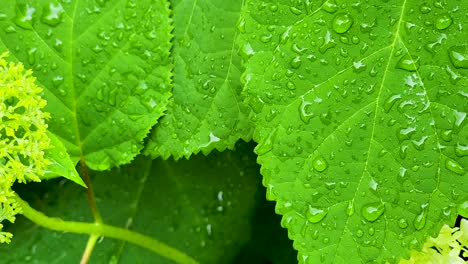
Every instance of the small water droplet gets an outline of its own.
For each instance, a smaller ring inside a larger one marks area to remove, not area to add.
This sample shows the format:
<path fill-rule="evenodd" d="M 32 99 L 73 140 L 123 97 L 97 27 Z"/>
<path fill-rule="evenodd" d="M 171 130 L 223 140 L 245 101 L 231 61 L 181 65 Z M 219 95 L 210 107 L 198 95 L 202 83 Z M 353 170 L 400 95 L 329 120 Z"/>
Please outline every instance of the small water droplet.
<path fill-rule="evenodd" d="M 458 214 L 466 218 L 468 217 L 468 201 L 465 201 L 461 204 L 459 204 L 457 210 Z"/>
<path fill-rule="evenodd" d="M 460 145 L 458 142 L 455 148 L 455 152 L 457 156 L 462 157 L 467 156 L 468 154 L 468 145 Z"/>
<path fill-rule="evenodd" d="M 267 153 L 273 149 L 273 146 L 276 135 L 276 130 L 275 130 L 268 135 L 267 139 L 262 142 L 256 146 L 255 151 L 258 155 L 263 155 Z"/>
<path fill-rule="evenodd" d="M 27 5 L 22 4 L 18 4 L 15 9 L 16 13 L 16 17 L 14 19 L 15 24 L 22 28 L 27 29 L 32 29 L 33 27 L 33 21 L 36 10 L 34 7 Z"/>
<path fill-rule="evenodd" d="M 397 68 L 412 72 L 412 71 L 416 71 L 419 69 L 420 63 L 419 57 L 415 56 L 412 57 L 410 54 L 407 54 L 401 58 L 398 62 L 396 66 L 396 68 Z"/>
<path fill-rule="evenodd" d="M 301 68 L 300 67 L 302 63 L 301 57 L 299 56 L 294 57 L 291 61 L 290 64 L 290 66 L 295 69 Z"/>
<path fill-rule="evenodd" d="M 452 159 L 448 158 L 447 158 L 445 163 L 445 167 L 449 170 L 455 173 L 460 175 L 464 175 L 465 173 L 463 166 L 462 166 L 456 161 Z"/>
<path fill-rule="evenodd" d="M 387 113 L 391 110 L 395 103 L 403 97 L 399 94 L 393 94 L 385 101 L 384 106 L 384 111 Z"/>
<path fill-rule="evenodd" d="M 335 13 L 338 9 L 339 8 L 335 1 L 336 0 L 329 0 L 324 2 L 321 8 L 325 11 L 329 13 Z"/>
<path fill-rule="evenodd" d="M 347 214 L 348 216 L 352 216 L 354 214 L 355 210 L 354 201 L 352 200 L 348 202 L 347 210 Z"/>
<path fill-rule="evenodd" d="M 467 45 L 464 45 L 460 46 L 453 46 L 448 49 L 449 56 L 451 61 L 455 68 L 461 68 L 468 69 L 468 52 Z"/>
<path fill-rule="evenodd" d="M 322 221 L 325 217 L 327 215 L 328 211 L 327 209 L 322 209 L 313 207 L 310 205 L 309 204 L 308 209 L 306 215 L 308 221 L 312 223 L 318 223 Z"/>
<path fill-rule="evenodd" d="M 328 168 L 328 164 L 326 160 L 321 156 L 317 156 L 312 162 L 312 165 L 315 170 L 319 172 L 323 172 L 324 171 Z"/>
<path fill-rule="evenodd" d="M 398 222 L 399 227 L 403 229 L 407 228 L 408 224 L 406 220 L 403 218 L 401 218 Z"/>
<path fill-rule="evenodd" d="M 340 34 L 347 32 L 351 27 L 354 21 L 352 17 L 348 14 L 342 13 L 341 14 L 337 14 L 334 18 L 332 23 L 332 27 L 334 31 Z"/>
<path fill-rule="evenodd" d="M 247 60 L 255 54 L 255 53 L 250 43 L 246 43 L 240 48 L 239 52 L 239 54 L 243 59 L 245 61 L 249 61 Z"/>
<path fill-rule="evenodd" d="M 372 222 L 376 221 L 384 212 L 385 211 L 385 207 L 382 203 L 378 202 L 373 203 L 366 204 L 362 207 L 362 211 L 361 212 L 364 218 L 369 221 Z"/>

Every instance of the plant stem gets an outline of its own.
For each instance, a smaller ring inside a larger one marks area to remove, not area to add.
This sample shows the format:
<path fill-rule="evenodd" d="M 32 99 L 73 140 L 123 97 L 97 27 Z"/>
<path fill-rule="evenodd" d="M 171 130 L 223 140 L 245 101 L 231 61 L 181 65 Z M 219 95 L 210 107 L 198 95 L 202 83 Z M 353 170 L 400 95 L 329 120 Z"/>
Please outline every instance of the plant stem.
<path fill-rule="evenodd" d="M 87 187 L 86 192 L 87 192 L 87 196 L 90 208 L 91 208 L 92 214 L 95 220 L 95 222 L 103 224 L 102 218 L 98 209 L 96 205 L 94 195 L 94 191 L 91 182 L 88 171 L 83 159 L 81 159 L 80 162 L 81 173 L 84 181 Z"/>
<path fill-rule="evenodd" d="M 92 234 L 89 238 L 84 252 L 80 262 L 80 264 L 87 264 L 91 255 L 97 240 L 99 237 L 98 235 Z"/>
<path fill-rule="evenodd" d="M 182 252 L 166 244 L 152 238 L 136 232 L 121 228 L 99 223 L 89 223 L 69 221 L 65 221 L 60 218 L 54 217 L 49 217 L 34 209 L 25 201 L 15 194 L 15 199 L 22 209 L 22 214 L 27 218 L 36 224 L 52 230 L 84 234 L 89 234 L 97 236 L 103 236 L 121 240 L 143 247 L 169 259 L 177 263 L 186 264 L 198 264 L 198 262 Z"/>

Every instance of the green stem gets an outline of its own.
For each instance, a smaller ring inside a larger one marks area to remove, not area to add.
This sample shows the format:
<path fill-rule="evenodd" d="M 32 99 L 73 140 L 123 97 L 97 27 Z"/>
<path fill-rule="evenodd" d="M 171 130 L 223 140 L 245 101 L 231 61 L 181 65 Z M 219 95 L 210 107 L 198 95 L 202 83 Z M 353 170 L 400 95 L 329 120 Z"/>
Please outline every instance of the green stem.
<path fill-rule="evenodd" d="M 177 263 L 190 264 L 198 264 L 198 262 L 189 256 L 178 250 L 152 238 L 130 230 L 103 224 L 97 223 L 89 223 L 69 221 L 65 221 L 59 218 L 53 217 L 49 217 L 31 207 L 27 202 L 23 200 L 16 194 L 15 198 L 22 209 L 22 214 L 27 218 L 36 224 L 52 230 L 75 233 L 109 237 L 125 241 L 143 247 L 169 259 Z"/>
<path fill-rule="evenodd" d="M 89 238 L 84 252 L 80 262 L 80 264 L 87 264 L 91 256 L 92 252 L 99 237 L 99 235 L 92 234 Z"/>

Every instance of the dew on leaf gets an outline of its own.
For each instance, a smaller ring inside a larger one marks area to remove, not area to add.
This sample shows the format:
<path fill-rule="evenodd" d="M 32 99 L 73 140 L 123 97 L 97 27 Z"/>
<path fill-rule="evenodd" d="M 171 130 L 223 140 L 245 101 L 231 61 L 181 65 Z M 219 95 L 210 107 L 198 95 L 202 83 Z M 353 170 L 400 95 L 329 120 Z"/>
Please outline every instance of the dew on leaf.
<path fill-rule="evenodd" d="M 325 1 L 322 6 L 321 9 L 329 13 L 335 13 L 338 9 L 339 8 L 335 1 L 336 0 L 327 0 L 329 1 Z"/>
<path fill-rule="evenodd" d="M 453 130 L 447 129 L 449 130 L 445 130 L 441 133 L 441 137 L 444 141 L 449 142 L 453 139 L 452 138 Z"/>
<path fill-rule="evenodd" d="M 428 204 L 424 204 L 422 205 L 421 206 L 421 210 L 420 214 L 417 215 L 413 221 L 413 225 L 415 229 L 419 231 L 419 230 L 423 229 L 426 223 Z"/>
<path fill-rule="evenodd" d="M 410 54 L 406 54 L 399 60 L 396 66 L 396 68 L 402 69 L 411 72 L 416 71 L 419 69 L 420 63 L 419 57 L 415 56 L 411 56 Z"/>
<path fill-rule="evenodd" d="M 468 145 L 462 145 L 458 143 L 455 147 L 455 154 L 460 157 L 463 157 L 468 155 Z"/>
<path fill-rule="evenodd" d="M 240 48 L 239 52 L 239 54 L 243 59 L 245 61 L 249 61 L 247 60 L 255 54 L 255 53 L 250 43 L 246 43 Z"/>
<path fill-rule="evenodd" d="M 458 205 L 457 212 L 458 214 L 466 218 L 468 217 L 468 201 L 464 201 L 464 202 Z"/>
<path fill-rule="evenodd" d="M 294 57 L 291 61 L 290 64 L 290 66 L 295 69 L 301 68 L 300 67 L 302 63 L 301 57 L 299 56 Z"/>
<path fill-rule="evenodd" d="M 399 227 L 403 229 L 407 228 L 408 224 L 406 220 L 404 218 L 400 218 L 400 220 L 398 222 Z"/>
<path fill-rule="evenodd" d="M 55 26 L 62 22 L 62 17 L 64 12 L 63 7 L 59 4 L 49 3 L 49 5 L 45 6 L 43 12 L 43 14 L 41 20 L 44 24 L 46 24 L 50 26 Z"/>
<path fill-rule="evenodd" d="M 384 110 L 387 114 L 390 111 L 395 103 L 402 98 L 400 94 L 392 94 L 384 103 Z"/>
<path fill-rule="evenodd" d="M 399 141 L 402 142 L 402 141 L 410 139 L 412 135 L 414 135 L 416 132 L 416 128 L 414 127 L 409 127 L 407 128 L 403 128 L 398 131 L 397 136 Z"/>
<path fill-rule="evenodd" d="M 324 209 L 312 207 L 313 206 L 309 205 L 306 214 L 307 220 L 312 223 L 318 223 L 322 221 L 324 219 L 328 212 L 328 209 Z"/>
<path fill-rule="evenodd" d="M 353 199 L 352 201 L 351 199 L 348 203 L 347 210 L 347 214 L 348 216 L 352 216 L 353 215 L 355 211 L 355 207 Z"/>
<path fill-rule="evenodd" d="M 349 14 L 341 13 L 335 16 L 332 23 L 332 27 L 335 32 L 341 34 L 346 32 L 350 29 L 353 24 L 354 20 L 353 19 Z"/>
<path fill-rule="evenodd" d="M 33 47 L 34 48 L 29 49 L 27 53 L 28 55 L 28 63 L 32 65 L 35 64 L 36 60 L 36 56 L 37 48 Z"/>
<path fill-rule="evenodd" d="M 336 46 L 336 43 L 334 39 L 333 39 L 330 31 L 327 31 L 327 32 L 324 38 L 323 37 L 323 42 L 321 46 L 319 48 L 320 53 L 324 54 L 327 50 L 332 48 Z"/>
<path fill-rule="evenodd" d="M 360 238 L 361 237 L 365 234 L 364 233 L 363 231 L 359 229 L 358 231 L 357 229 L 356 236 Z"/>
<path fill-rule="evenodd" d="M 28 5 L 21 4 L 17 4 L 15 9 L 16 13 L 16 17 L 14 19 L 14 23 L 20 27 L 26 29 L 31 29 L 33 28 L 32 24 L 33 24 L 34 15 L 36 11 L 37 10 L 33 7 Z"/>
<path fill-rule="evenodd" d="M 467 45 L 462 45 L 458 46 L 453 46 L 448 49 L 449 56 L 451 61 L 455 68 L 461 68 L 468 69 L 468 52 Z"/>
<path fill-rule="evenodd" d="M 407 169 L 403 167 L 400 167 L 400 168 L 397 179 L 398 179 L 398 182 L 403 183 L 406 179 L 407 177 L 406 172 L 407 174 Z"/>
<path fill-rule="evenodd" d="M 315 170 L 319 172 L 323 172 L 324 171 L 328 168 L 328 164 L 326 160 L 321 156 L 317 156 L 312 162 L 312 165 Z"/>
<path fill-rule="evenodd" d="M 361 212 L 363 217 L 368 221 L 373 222 L 377 220 L 384 212 L 385 210 L 385 206 L 380 202 L 375 202 L 373 203 L 369 203 L 364 205 L 362 208 Z"/>
<path fill-rule="evenodd" d="M 465 174 L 464 168 L 456 161 L 452 159 L 448 158 L 447 158 L 445 162 L 445 168 L 457 174 L 461 175 Z"/>
<path fill-rule="evenodd" d="M 435 25 L 437 29 L 442 30 L 447 29 L 452 23 L 452 19 L 449 15 L 445 14 L 436 18 Z"/>

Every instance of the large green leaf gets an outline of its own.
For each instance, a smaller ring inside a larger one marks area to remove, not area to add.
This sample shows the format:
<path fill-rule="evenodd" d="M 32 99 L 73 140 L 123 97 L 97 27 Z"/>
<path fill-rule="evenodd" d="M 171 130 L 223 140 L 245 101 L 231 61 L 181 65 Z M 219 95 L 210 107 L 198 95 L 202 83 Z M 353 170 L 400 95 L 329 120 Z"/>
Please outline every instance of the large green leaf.
<path fill-rule="evenodd" d="M 248 107 L 243 105 L 243 99 L 240 95 L 242 88 L 240 81 L 241 65 L 240 59 L 234 44 L 237 32 L 235 26 L 239 19 L 240 11 L 243 1 L 233 0 L 222 1 L 214 0 L 199 1 L 195 0 L 172 0 L 174 16 L 174 47 L 173 52 L 175 67 L 173 101 L 167 114 L 161 121 L 161 125 L 155 128 L 148 145 L 147 152 L 153 156 L 160 156 L 164 158 L 171 156 L 177 159 L 184 156 L 188 157 L 192 154 L 201 151 L 206 154 L 214 149 L 223 150 L 227 148 L 232 149 L 239 139 L 250 140 L 252 132 L 252 126 L 248 118 Z"/>
<path fill-rule="evenodd" d="M 92 173 L 97 205 L 106 224 L 129 228 L 153 237 L 174 247 L 193 257 L 201 263 L 232 263 L 236 256 L 249 241 L 252 234 L 252 224 L 258 195 L 263 193 L 259 169 L 252 151 L 252 145 L 243 143 L 238 145 L 236 152 L 229 151 L 221 153 L 213 152 L 207 157 L 200 155 L 194 156 L 189 160 L 173 161 L 151 160 L 147 158 L 137 158 L 132 164 L 108 172 Z M 16 235 L 11 244 L 0 246 L 0 263 L 21 263 L 31 259 L 36 263 L 78 263 L 86 243 L 87 236 L 60 233 L 41 228 L 22 218 L 8 228 Z M 51 181 L 46 183 L 15 186 L 19 194 L 26 199 L 37 209 L 51 216 L 61 217 L 67 220 L 93 221 L 86 198 L 80 186 L 62 181 Z M 108 238 L 104 238 L 97 244 L 89 263 L 173 263 L 156 254 L 141 248 Z"/>
<path fill-rule="evenodd" d="M 296 1 L 282 0 L 270 1 L 248 0 L 239 24 L 241 53 L 246 60 L 245 80 L 249 104 L 256 113 L 256 131 L 253 138 L 260 144 L 256 149 L 269 199 L 277 201 L 276 210 L 283 215 L 282 225 L 287 228 L 297 250 L 300 263 L 342 263 L 393 262 L 409 253 L 409 248 L 420 247 L 428 235 L 435 234 L 444 223 L 453 224 L 457 213 L 467 216 L 468 194 L 467 167 L 468 128 L 466 130 L 468 57 L 468 33 L 466 29 L 468 5 L 465 1 L 422 1 L 410 0 L 388 1 Z"/>
<path fill-rule="evenodd" d="M 49 102 L 45 110 L 51 113 L 52 118 L 49 123 L 50 131 L 60 138 L 73 158 L 83 158 L 88 166 L 95 169 L 107 169 L 112 166 L 127 163 L 143 148 L 141 142 L 165 109 L 171 94 L 171 64 L 169 58 L 171 31 L 168 4 L 166 0 L 144 1 L 36 1 L 6 0 L 0 7 L 0 51 L 9 51 L 11 56 L 24 63 L 27 68 L 33 69 L 40 85 L 45 88 L 44 98 Z"/>

